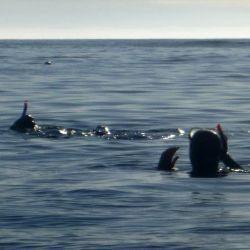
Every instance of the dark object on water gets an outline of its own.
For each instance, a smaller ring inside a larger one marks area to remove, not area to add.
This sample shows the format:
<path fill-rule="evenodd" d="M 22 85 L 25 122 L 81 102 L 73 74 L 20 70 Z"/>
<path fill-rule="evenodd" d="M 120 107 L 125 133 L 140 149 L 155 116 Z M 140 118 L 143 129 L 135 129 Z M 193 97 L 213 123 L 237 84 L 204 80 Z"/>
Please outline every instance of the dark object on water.
<path fill-rule="evenodd" d="M 214 177 L 225 176 L 229 171 L 236 172 L 248 172 L 241 167 L 228 153 L 228 147 L 227 138 L 222 129 L 221 125 L 217 124 L 216 130 L 206 129 L 191 129 L 189 136 L 190 142 L 189 153 L 192 169 L 191 176 L 196 177 Z M 179 157 L 175 155 L 179 147 L 170 147 L 162 153 L 158 166 L 158 170 L 164 170 L 169 171 L 174 170 L 175 164 Z M 224 169 L 219 168 L 219 163 L 220 161 L 224 163 L 225 167 Z"/>
<path fill-rule="evenodd" d="M 52 63 L 52 61 L 47 61 L 43 64 L 47 65 L 51 65 Z"/>
<path fill-rule="evenodd" d="M 229 155 L 228 151 L 228 147 L 227 138 L 222 129 L 218 123 L 217 130 L 199 129 L 192 129 L 189 134 L 190 144 L 189 153 L 192 166 L 192 170 L 191 175 L 195 177 L 216 177 L 222 175 L 222 171 L 219 170 L 219 162 L 222 161 L 228 169 L 229 171 L 238 170 L 243 170 L 241 166 Z M 226 174 L 226 171 L 223 172 Z"/>
<path fill-rule="evenodd" d="M 27 132 L 29 130 L 33 130 L 37 126 L 35 121 L 33 117 L 31 115 L 27 115 L 28 103 L 26 100 L 24 103 L 24 106 L 22 114 L 20 118 L 14 122 L 14 124 L 9 128 L 11 129 L 20 132 Z"/>
<path fill-rule="evenodd" d="M 191 130 L 190 135 L 190 146 L 189 151 L 190 159 L 192 166 L 192 176 L 204 176 L 211 177 L 218 175 L 220 156 L 221 158 L 221 152 L 222 148 L 220 139 L 218 135 L 215 131 L 203 129 L 198 130 L 194 131 Z"/>
<path fill-rule="evenodd" d="M 101 136 L 105 135 L 109 135 L 111 134 L 109 128 L 107 126 L 103 125 L 98 125 L 94 130 L 95 135 Z"/>
<path fill-rule="evenodd" d="M 167 149 L 161 154 L 160 160 L 158 164 L 158 170 L 165 170 L 169 171 L 170 170 L 174 170 L 175 164 L 179 157 L 175 155 L 177 151 L 180 148 L 175 146 Z"/>

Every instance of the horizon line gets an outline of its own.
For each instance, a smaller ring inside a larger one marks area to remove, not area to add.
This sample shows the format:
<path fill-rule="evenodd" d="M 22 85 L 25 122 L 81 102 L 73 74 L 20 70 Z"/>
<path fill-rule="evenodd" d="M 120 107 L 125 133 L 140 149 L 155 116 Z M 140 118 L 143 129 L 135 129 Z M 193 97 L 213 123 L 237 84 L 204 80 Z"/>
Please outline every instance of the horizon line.
<path fill-rule="evenodd" d="M 127 37 L 119 38 L 121 37 L 107 38 L 103 38 L 99 37 L 95 38 L 81 38 L 77 37 L 77 38 L 72 37 L 72 38 L 67 37 L 63 38 L 50 38 L 52 37 L 44 38 L 38 38 L 36 37 L 32 38 L 26 37 L 28 38 L 0 38 L 0 40 L 250 40 L 250 37 L 207 37 L 186 37 L 188 38 L 182 37 L 174 37 L 164 38 L 158 37 L 160 38 L 155 37 L 151 38 L 144 38 L 140 37 L 136 38 Z"/>

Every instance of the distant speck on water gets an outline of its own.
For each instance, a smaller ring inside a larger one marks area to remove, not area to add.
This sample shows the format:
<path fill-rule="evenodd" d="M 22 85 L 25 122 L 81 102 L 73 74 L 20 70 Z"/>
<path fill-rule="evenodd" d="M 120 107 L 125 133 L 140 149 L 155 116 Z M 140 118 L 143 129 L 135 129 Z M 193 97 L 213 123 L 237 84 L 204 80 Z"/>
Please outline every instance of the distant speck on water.
<path fill-rule="evenodd" d="M 43 64 L 47 65 L 51 65 L 52 63 L 52 61 L 47 61 Z"/>

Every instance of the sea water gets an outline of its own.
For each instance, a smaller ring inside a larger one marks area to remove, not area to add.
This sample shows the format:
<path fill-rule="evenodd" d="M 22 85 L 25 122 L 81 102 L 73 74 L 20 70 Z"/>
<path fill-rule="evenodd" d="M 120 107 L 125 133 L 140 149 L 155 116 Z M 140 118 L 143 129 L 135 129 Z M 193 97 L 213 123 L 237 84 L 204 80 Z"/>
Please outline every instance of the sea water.
<path fill-rule="evenodd" d="M 188 249 L 250 249 L 250 174 L 232 173 L 223 178 L 192 178 L 189 174 L 191 168 L 188 153 L 188 132 L 192 127 L 213 128 L 220 122 L 228 137 L 230 155 L 246 169 L 250 169 L 250 120 L 249 116 L 250 66 L 250 40 L 34 40 L 1 40 L 0 45 L 0 112 L 1 116 L 0 129 L 0 249 Z M 24 99 L 29 101 L 28 111 L 43 129 L 40 133 L 18 133 L 9 129 L 10 125 L 21 115 Z M 178 171 L 169 173 L 156 170 L 161 153 L 170 146 L 180 146 L 178 153 L 180 157 L 177 163 Z M 91 132 L 100 123 L 108 126 L 111 132 L 110 136 L 96 136 Z"/>

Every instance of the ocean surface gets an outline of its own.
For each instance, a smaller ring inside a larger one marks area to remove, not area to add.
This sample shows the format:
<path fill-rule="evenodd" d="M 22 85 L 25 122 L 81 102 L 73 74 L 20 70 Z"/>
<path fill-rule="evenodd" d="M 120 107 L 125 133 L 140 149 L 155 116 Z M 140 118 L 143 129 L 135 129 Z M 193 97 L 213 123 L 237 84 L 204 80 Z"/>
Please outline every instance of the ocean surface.
<path fill-rule="evenodd" d="M 1 40 L 0 45 L 0 113 L 1 117 L 0 130 L 0 249 L 96 249 L 100 250 L 161 249 L 185 250 L 190 249 L 250 249 L 250 174 L 232 173 L 223 178 L 192 178 L 189 174 L 190 170 L 188 132 L 192 127 L 213 128 L 220 122 L 229 139 L 229 152 L 246 170 L 250 168 L 250 40 L 36 40 Z M 8 129 L 21 114 L 24 100 L 29 102 L 29 112 L 43 129 L 38 133 L 19 133 Z M 180 157 L 177 163 L 178 171 L 169 173 L 156 170 L 161 153 L 170 146 L 180 146 L 178 153 Z M 111 135 L 97 136 L 90 132 L 100 123 L 110 127 Z"/>

